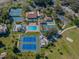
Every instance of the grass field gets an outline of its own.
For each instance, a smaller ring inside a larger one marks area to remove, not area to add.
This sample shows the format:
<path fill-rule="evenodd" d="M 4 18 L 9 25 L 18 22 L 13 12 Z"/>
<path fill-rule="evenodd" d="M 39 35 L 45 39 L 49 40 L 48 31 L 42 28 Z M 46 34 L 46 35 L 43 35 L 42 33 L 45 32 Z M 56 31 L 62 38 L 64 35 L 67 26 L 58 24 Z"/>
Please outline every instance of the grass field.
<path fill-rule="evenodd" d="M 79 29 L 73 29 L 68 31 L 67 30 L 64 34 L 63 32 L 63 38 L 59 39 L 58 42 L 55 43 L 56 47 L 52 48 L 53 52 L 51 53 L 49 53 L 48 58 L 50 59 L 54 58 L 52 59 L 79 59 Z M 66 40 L 66 37 L 70 37 L 73 41 L 72 43 Z M 62 56 L 60 53 L 61 51 L 63 54 Z"/>
<path fill-rule="evenodd" d="M 54 43 L 56 47 L 53 47 L 51 46 L 50 49 L 43 49 L 42 48 L 42 52 L 46 52 L 48 55 L 48 59 L 79 59 L 79 29 L 77 28 L 78 29 L 73 29 L 65 32 L 63 33 L 63 37 L 56 42 Z M 16 39 L 18 39 L 18 37 L 20 34 L 24 34 L 22 33 L 12 33 L 8 36 L 10 37 L 3 38 L 5 37 L 0 38 L 0 42 L 1 40 L 6 46 L 8 54 L 8 56 L 13 56 L 11 55 L 16 56 L 20 59 L 25 59 L 23 58 L 31 59 L 35 59 L 35 55 L 31 53 L 29 53 L 31 55 L 32 54 L 31 58 L 30 56 L 29 58 L 28 53 L 23 53 L 21 54 L 23 55 L 18 55 L 14 54 L 12 50 L 15 43 Z M 72 43 L 66 40 L 66 37 L 68 37 L 72 39 L 74 41 Z M 0 50 L 0 53 L 4 51 L 4 50 L 2 47 Z M 51 49 L 53 52 L 50 52 L 50 50 Z M 7 58 L 10 59 L 12 58 Z"/>

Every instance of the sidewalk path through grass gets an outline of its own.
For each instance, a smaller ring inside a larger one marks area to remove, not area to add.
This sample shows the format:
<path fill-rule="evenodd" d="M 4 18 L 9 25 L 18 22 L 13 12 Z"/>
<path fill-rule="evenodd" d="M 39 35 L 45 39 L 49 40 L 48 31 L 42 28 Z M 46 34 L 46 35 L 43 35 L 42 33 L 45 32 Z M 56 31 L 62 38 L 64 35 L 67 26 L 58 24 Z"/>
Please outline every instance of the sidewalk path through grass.
<path fill-rule="evenodd" d="M 63 34 L 64 32 L 74 28 L 77 28 L 77 26 L 73 26 L 68 28 L 67 28 L 60 32 L 60 34 Z"/>

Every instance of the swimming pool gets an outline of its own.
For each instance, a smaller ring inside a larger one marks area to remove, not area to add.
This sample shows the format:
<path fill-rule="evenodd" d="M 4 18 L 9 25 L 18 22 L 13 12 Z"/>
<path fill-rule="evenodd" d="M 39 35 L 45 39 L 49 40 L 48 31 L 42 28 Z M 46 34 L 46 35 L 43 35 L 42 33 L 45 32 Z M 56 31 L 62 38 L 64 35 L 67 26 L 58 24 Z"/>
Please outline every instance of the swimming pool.
<path fill-rule="evenodd" d="M 29 26 L 28 25 L 27 30 L 32 31 L 37 31 L 38 29 L 38 27 L 36 26 Z"/>

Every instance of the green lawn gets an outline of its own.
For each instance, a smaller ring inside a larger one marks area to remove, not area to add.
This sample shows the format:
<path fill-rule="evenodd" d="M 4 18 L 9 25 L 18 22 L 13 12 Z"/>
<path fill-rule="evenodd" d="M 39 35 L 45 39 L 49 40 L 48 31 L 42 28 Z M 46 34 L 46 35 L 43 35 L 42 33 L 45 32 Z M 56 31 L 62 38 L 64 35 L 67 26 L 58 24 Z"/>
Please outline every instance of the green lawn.
<path fill-rule="evenodd" d="M 42 49 L 41 48 L 41 53 L 46 52 L 48 55 L 48 59 L 79 59 L 79 38 L 78 40 L 79 36 L 78 38 L 79 34 L 79 29 L 74 29 L 67 31 L 64 33 L 63 32 L 63 37 L 56 42 L 54 43 L 56 47 L 51 46 L 50 48 L 50 49 L 45 49 L 46 48 Z M 0 38 L 0 42 L 1 41 L 6 45 L 8 54 L 8 57 L 12 56 L 16 56 L 20 59 L 26 59 L 24 58 L 31 59 L 35 59 L 35 55 L 32 53 L 23 53 L 20 55 L 19 53 L 18 55 L 14 54 L 12 50 L 15 43 L 16 39 L 18 39 L 18 37 L 20 34 L 24 34 L 22 33 L 12 33 L 8 36 L 10 37 L 3 38 L 5 37 Z M 69 37 L 74 40 L 73 41 L 72 43 L 66 40 L 66 37 Z M 2 47 L 0 50 L 0 53 L 4 51 L 4 50 Z M 51 49 L 53 51 L 51 54 L 50 50 Z M 64 55 L 59 54 L 61 53 Z M 10 59 L 9 57 L 8 59 Z"/>
<path fill-rule="evenodd" d="M 16 32 L 18 33 L 13 32 L 12 31 L 8 37 L 2 37 L 1 36 L 0 41 L 2 41 L 4 45 L 5 45 L 7 50 L 6 50 L 8 54 L 7 57 L 9 59 L 11 59 L 12 56 L 18 57 L 20 59 L 27 59 L 25 58 L 30 59 L 35 59 L 36 55 L 35 57 L 35 53 L 30 53 L 24 52 L 26 53 L 15 54 L 13 51 L 13 46 L 14 46 L 16 41 L 17 41 L 18 38 L 19 40 L 19 35 L 23 35 L 23 34 L 27 35 L 26 33 L 22 33 Z M 0 52 L 1 53 L 5 51 L 3 47 L 2 49 L 1 47 Z M 28 33 L 28 35 L 34 34 L 36 34 L 36 33 Z M 37 33 L 37 35 L 39 35 L 39 33 Z"/>
<path fill-rule="evenodd" d="M 52 48 L 53 49 L 53 53 L 50 53 L 48 57 L 50 58 L 48 59 L 53 59 L 51 58 L 56 59 L 79 59 L 79 29 L 73 29 L 71 30 L 70 30 L 66 32 L 63 34 L 63 38 L 59 40 L 59 41 L 55 43 L 56 47 Z M 74 40 L 73 41 L 72 43 L 66 40 L 66 37 L 69 37 Z M 63 55 L 60 54 L 58 50 L 59 48 L 61 53 L 62 51 Z"/>

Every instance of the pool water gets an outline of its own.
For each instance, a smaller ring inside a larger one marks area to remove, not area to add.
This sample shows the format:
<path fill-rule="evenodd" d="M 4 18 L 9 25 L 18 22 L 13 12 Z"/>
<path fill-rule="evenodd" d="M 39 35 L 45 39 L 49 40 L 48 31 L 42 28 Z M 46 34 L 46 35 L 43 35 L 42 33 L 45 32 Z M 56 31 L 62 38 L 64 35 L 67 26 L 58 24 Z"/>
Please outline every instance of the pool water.
<path fill-rule="evenodd" d="M 37 26 L 28 26 L 28 30 L 34 30 L 32 31 L 37 30 Z"/>

